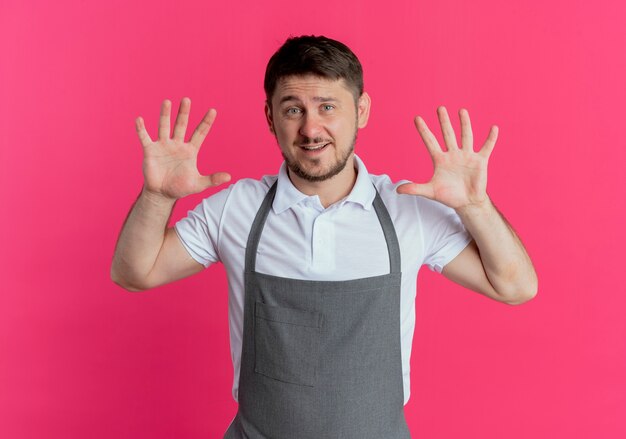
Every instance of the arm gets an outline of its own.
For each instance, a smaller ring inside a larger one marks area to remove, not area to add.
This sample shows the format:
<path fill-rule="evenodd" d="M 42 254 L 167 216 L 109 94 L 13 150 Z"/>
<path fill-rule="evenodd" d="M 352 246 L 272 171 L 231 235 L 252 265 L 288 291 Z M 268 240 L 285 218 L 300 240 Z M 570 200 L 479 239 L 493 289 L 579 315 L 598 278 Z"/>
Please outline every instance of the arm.
<path fill-rule="evenodd" d="M 445 108 L 439 107 L 438 112 L 447 151 L 443 151 L 434 136 L 420 117 L 415 120 L 417 128 L 429 151 L 435 167 L 433 177 L 429 183 L 423 184 L 408 183 L 398 187 L 399 193 L 425 196 L 454 208 L 474 240 L 452 261 L 444 267 L 442 274 L 457 283 L 499 301 L 511 304 L 520 304 L 535 296 L 537 289 L 537 277 L 531 261 L 524 247 L 512 228 L 491 202 L 486 192 L 488 159 L 494 147 L 497 136 L 497 127 L 493 126 L 486 142 L 478 152 L 474 152 L 470 120 L 466 110 L 460 110 L 462 147 L 459 147 Z"/>
<path fill-rule="evenodd" d="M 159 137 L 157 141 L 152 141 L 145 129 L 143 120 L 140 116 L 135 123 L 144 153 L 143 169 L 144 177 L 144 185 L 142 191 L 127 217 L 117 242 L 111 269 L 111 277 L 114 282 L 130 291 L 138 291 L 155 287 L 196 273 L 204 267 L 193 259 L 182 245 L 173 228 L 167 228 L 167 224 L 176 200 L 185 196 L 202 191 L 211 186 L 215 186 L 229 180 L 230 176 L 225 173 L 217 173 L 207 176 L 199 175 L 197 168 L 197 154 L 202 143 L 209 131 L 216 115 L 215 110 L 209 110 L 194 132 L 189 142 L 184 142 L 190 107 L 190 99 L 184 98 L 181 103 L 172 138 L 170 138 L 170 123 L 171 103 L 167 100 L 163 102 L 159 126 Z"/>
<path fill-rule="evenodd" d="M 510 225 L 489 199 L 485 205 L 474 210 L 465 209 L 457 210 L 465 227 L 474 239 L 460 254 L 444 267 L 442 274 L 449 279 L 468 288 L 483 294 L 493 299 L 513 305 L 520 304 L 536 296 L 538 280 L 531 261 L 522 243 Z"/>

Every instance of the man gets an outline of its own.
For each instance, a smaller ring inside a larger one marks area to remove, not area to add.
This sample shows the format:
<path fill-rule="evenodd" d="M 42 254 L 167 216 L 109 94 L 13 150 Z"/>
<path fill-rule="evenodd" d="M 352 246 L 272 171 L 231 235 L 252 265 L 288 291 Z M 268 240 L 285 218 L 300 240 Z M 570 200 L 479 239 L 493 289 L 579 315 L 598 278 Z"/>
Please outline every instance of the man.
<path fill-rule="evenodd" d="M 112 280 L 130 291 L 146 290 L 193 274 L 215 262 L 223 261 L 228 274 L 231 348 L 235 373 L 233 394 L 240 408 L 225 438 L 409 438 L 402 408 L 409 396 L 409 362 L 414 322 L 414 302 L 417 272 L 423 263 L 457 283 L 501 302 L 520 304 L 536 295 L 537 279 L 531 262 L 519 239 L 486 195 L 487 164 L 498 134 L 493 126 L 484 145 L 475 153 L 468 111 L 461 109 L 461 145 L 457 142 L 445 108 L 437 110 L 447 150 L 443 151 L 421 117 L 416 117 L 415 124 L 434 161 L 434 176 L 428 184 L 393 184 L 387 176 L 369 175 L 362 161 L 354 153 L 357 130 L 367 125 L 371 98 L 363 91 L 362 68 L 355 55 L 342 43 L 322 37 L 291 37 L 270 59 L 265 75 L 266 119 L 285 160 L 278 174 L 258 180 L 244 179 L 204 200 L 173 228 L 166 228 L 175 200 L 230 180 L 225 172 L 201 177 L 196 166 L 197 152 L 215 120 L 216 111 L 210 109 L 186 144 L 184 140 L 190 108 L 190 99 L 182 99 L 171 139 L 169 100 L 162 105 L 158 139 L 152 142 L 140 117 L 136 127 L 144 150 L 144 186 L 120 234 L 112 267 Z"/>

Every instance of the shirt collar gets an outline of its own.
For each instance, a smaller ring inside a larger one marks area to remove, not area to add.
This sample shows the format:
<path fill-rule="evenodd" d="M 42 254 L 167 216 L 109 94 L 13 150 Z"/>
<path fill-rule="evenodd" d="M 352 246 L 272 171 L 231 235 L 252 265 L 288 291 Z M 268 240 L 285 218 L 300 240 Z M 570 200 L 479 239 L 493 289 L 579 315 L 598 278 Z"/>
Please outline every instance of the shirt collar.
<path fill-rule="evenodd" d="M 311 197 L 302 193 L 296 188 L 288 177 L 286 163 L 283 162 L 278 173 L 276 194 L 272 206 L 273 210 L 276 214 L 280 214 L 304 200 Z M 376 194 L 376 191 L 372 183 L 367 170 L 361 159 L 355 155 L 355 166 L 358 172 L 356 181 L 352 190 L 347 197 L 339 202 L 343 205 L 347 202 L 351 202 L 359 204 L 366 210 L 370 210 Z"/>

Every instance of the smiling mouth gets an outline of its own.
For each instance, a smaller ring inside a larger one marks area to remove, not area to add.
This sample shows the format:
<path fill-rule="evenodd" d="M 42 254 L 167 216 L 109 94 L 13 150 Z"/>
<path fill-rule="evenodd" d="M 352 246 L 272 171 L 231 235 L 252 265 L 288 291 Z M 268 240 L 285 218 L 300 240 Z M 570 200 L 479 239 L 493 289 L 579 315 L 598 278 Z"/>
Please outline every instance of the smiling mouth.
<path fill-rule="evenodd" d="M 316 151 L 324 149 L 330 143 L 324 143 L 326 144 L 311 146 L 307 146 L 301 145 L 300 147 L 305 150 L 308 151 Z"/>

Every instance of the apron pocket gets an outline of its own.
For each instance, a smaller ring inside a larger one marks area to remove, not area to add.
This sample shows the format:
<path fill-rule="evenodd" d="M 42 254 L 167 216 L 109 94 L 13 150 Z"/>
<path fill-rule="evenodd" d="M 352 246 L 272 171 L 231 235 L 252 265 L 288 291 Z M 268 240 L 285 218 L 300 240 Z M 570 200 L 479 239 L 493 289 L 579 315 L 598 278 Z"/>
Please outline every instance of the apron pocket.
<path fill-rule="evenodd" d="M 311 387 L 315 385 L 319 358 L 320 332 L 321 313 L 288 308 L 271 306 L 261 302 L 255 302 L 255 372 L 279 381 Z"/>

